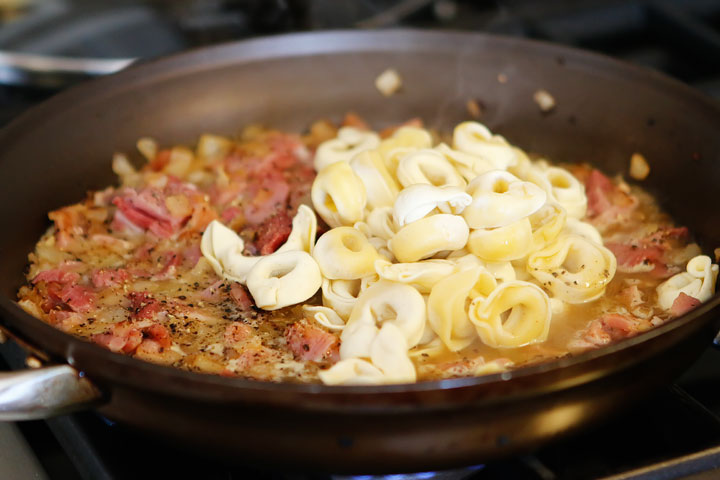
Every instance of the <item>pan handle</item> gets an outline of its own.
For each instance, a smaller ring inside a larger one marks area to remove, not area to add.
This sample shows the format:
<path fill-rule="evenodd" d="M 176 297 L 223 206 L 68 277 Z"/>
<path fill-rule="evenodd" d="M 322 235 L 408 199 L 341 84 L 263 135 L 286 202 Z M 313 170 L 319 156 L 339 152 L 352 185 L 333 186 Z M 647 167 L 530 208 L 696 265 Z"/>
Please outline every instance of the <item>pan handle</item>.
<path fill-rule="evenodd" d="M 46 418 L 86 408 L 100 401 L 102 396 L 99 390 L 82 374 L 69 365 L 59 365 L 34 369 L 5 372 L 0 372 L 0 421 L 14 421 Z"/>

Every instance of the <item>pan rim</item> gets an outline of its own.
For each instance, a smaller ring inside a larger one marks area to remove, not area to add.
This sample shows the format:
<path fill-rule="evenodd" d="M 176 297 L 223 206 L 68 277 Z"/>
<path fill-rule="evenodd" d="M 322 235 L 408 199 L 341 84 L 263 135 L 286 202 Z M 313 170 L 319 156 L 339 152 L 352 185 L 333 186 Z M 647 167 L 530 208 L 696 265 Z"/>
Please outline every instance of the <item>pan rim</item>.
<path fill-rule="evenodd" d="M 139 88 L 146 82 L 161 82 L 168 76 L 175 77 L 254 61 L 349 51 L 397 51 L 397 40 L 407 43 L 421 42 L 430 49 L 446 50 L 450 47 L 435 40 L 448 37 L 455 43 L 470 41 L 507 49 L 521 48 L 549 56 L 562 57 L 578 66 L 589 64 L 607 66 L 601 75 L 615 75 L 621 71 L 629 81 L 641 76 L 648 88 L 659 88 L 700 104 L 712 114 L 720 117 L 720 104 L 698 91 L 663 74 L 604 55 L 543 41 L 473 32 L 429 31 L 410 29 L 394 29 L 383 31 L 335 30 L 319 32 L 303 32 L 244 40 L 191 50 L 132 65 L 127 70 L 71 88 L 25 112 L 0 131 L 0 147 L 11 142 L 48 111 L 54 111 L 60 107 L 84 101 L 110 86 L 123 83 L 127 89 Z M 270 382 L 197 373 L 154 364 L 116 353 L 58 330 L 22 310 L 13 299 L 2 295 L 0 306 L 4 315 L 28 324 L 33 328 L 47 328 L 58 334 L 58 339 L 69 346 L 77 342 L 88 345 L 107 361 L 119 367 L 125 367 L 189 384 L 224 387 L 245 390 L 316 395 L 383 395 L 397 393 L 421 392 L 487 386 L 566 368 L 614 354 L 685 326 L 714 309 L 720 304 L 720 293 L 716 293 L 711 299 L 687 314 L 641 334 L 599 349 L 497 374 L 420 382 L 411 384 L 368 386 L 339 386 Z M 157 389 L 167 393 L 166 386 L 160 387 L 130 377 L 116 380 L 147 390 Z M 180 62 L 189 64 L 183 68 L 168 68 Z M 245 56 L 228 56 L 229 51 Z M 3 324 L 13 323 L 3 318 Z M 371 39 L 373 48 L 366 45 Z M 72 357 L 64 359 L 72 364 Z"/>

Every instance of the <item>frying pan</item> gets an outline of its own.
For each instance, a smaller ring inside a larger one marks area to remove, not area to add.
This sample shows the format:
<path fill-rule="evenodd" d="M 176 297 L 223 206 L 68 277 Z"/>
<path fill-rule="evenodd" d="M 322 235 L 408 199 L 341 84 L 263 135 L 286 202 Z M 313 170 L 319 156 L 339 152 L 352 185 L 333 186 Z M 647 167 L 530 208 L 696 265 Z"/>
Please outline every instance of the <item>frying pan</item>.
<path fill-rule="evenodd" d="M 69 336 L 26 314 L 14 302 L 29 252 L 47 225 L 46 211 L 80 200 L 86 191 L 113 183 L 109 160 L 114 151 L 133 152 L 136 138 L 149 134 L 165 145 L 193 142 L 202 131 L 232 134 L 242 125 L 259 122 L 298 131 L 317 118 L 335 118 L 352 109 L 379 127 L 419 116 L 431 127 L 446 130 L 467 117 L 466 102 L 475 98 L 484 104 L 483 122 L 521 147 L 559 161 L 588 161 L 613 174 L 625 171 L 632 152 L 642 152 L 652 165 L 650 176 L 643 184 L 680 223 L 688 226 L 706 251 L 720 244 L 720 224 L 714 187 L 720 183 L 720 107 L 691 89 L 662 75 L 585 52 L 538 42 L 468 33 L 402 31 L 364 32 L 355 31 L 300 34 L 240 42 L 181 54 L 142 65 L 70 90 L 31 110 L 0 133 L 1 202 L 0 273 L 2 329 L 53 367 L 5 375 L 0 405 L 4 419 L 40 417 L 90 405 L 107 418 L 231 459 L 282 468 L 299 468 L 349 473 L 411 471 L 456 467 L 522 451 L 584 427 L 639 399 L 686 368 L 706 346 L 718 328 L 718 296 L 677 320 L 607 348 L 501 374 L 405 385 L 354 387 L 268 383 L 186 372 L 139 361 Z M 404 78 L 402 91 L 387 99 L 374 89 L 374 77 L 391 66 Z M 531 99 L 538 89 L 548 90 L 556 99 L 556 109 L 543 113 Z"/>

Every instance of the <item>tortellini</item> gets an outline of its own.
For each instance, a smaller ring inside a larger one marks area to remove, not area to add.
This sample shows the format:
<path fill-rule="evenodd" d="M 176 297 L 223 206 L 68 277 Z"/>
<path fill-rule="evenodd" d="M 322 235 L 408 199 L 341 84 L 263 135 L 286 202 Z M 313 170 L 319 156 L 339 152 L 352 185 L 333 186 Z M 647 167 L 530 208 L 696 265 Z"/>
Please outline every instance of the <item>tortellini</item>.
<path fill-rule="evenodd" d="M 707 301 L 713 295 L 718 274 L 719 267 L 713 263 L 708 256 L 702 255 L 693 258 L 688 262 L 686 271 L 675 275 L 655 288 L 658 294 L 658 304 L 665 310 L 669 310 L 680 293 L 683 293 L 696 299 L 702 302 Z"/>
<path fill-rule="evenodd" d="M 492 229 L 477 229 L 472 231 L 469 236 L 468 249 L 475 255 L 484 260 L 494 262 L 501 262 L 519 259 L 527 256 L 533 246 L 533 236 L 530 220 L 526 217 L 509 225 Z"/>
<path fill-rule="evenodd" d="M 314 162 L 315 169 L 319 172 L 329 165 L 339 162 L 348 162 L 357 154 L 361 152 L 377 148 L 380 144 L 380 137 L 374 132 L 361 130 L 353 127 L 344 127 L 339 130 L 336 138 L 328 140 L 319 145 L 316 152 Z"/>
<path fill-rule="evenodd" d="M 305 301 L 314 295 L 322 284 L 322 277 L 318 265 L 309 253 L 302 251 L 288 251 L 265 256 L 249 271 L 247 278 L 247 286 L 257 306 L 266 310 L 274 310 Z"/>
<path fill-rule="evenodd" d="M 464 247 L 468 240 L 469 230 L 467 225 L 462 217 L 449 214 L 437 214 L 416 221 L 405 226 L 397 232 L 389 242 L 388 246 L 396 258 L 402 263 L 413 262 L 430 257 L 443 250 L 455 250 Z"/>
<path fill-rule="evenodd" d="M 201 242 L 201 252 L 219 276 L 245 284 L 248 275 L 252 268 L 264 257 L 260 256 L 243 256 L 244 242 L 235 232 L 215 219 L 208 226 L 203 234 Z M 285 243 L 275 253 L 298 250 L 311 253 L 314 247 L 317 228 L 317 220 L 313 210 L 304 205 L 300 205 L 297 213 L 293 220 L 291 233 Z"/>
<path fill-rule="evenodd" d="M 582 303 L 594 300 L 603 294 L 607 285 L 615 275 L 617 264 L 615 256 L 606 248 L 578 235 L 571 234 L 561 236 L 556 242 L 541 250 L 533 253 L 528 257 L 527 264 L 528 271 L 539 283 L 552 292 L 554 296 L 568 303 Z"/>
<path fill-rule="evenodd" d="M 398 184 L 390 174 L 385 166 L 383 158 L 377 151 L 366 151 L 358 154 L 350 160 L 350 165 L 353 171 L 361 181 L 365 188 L 367 199 L 367 206 L 373 208 L 387 206 L 392 206 L 399 191 Z"/>
<path fill-rule="evenodd" d="M 466 347 L 474 341 L 476 337 L 475 329 L 468 317 L 466 305 L 468 298 L 484 272 L 482 268 L 475 268 L 461 271 L 447 277 L 436 284 L 433 288 L 428 299 L 428 319 L 431 327 L 450 351 L 457 351 Z M 491 285 L 484 285 L 484 294 L 495 287 L 493 277 L 488 273 L 484 280 Z"/>
<path fill-rule="evenodd" d="M 494 170 L 478 176 L 468 185 L 467 190 L 472 197 L 471 203 L 464 209 L 462 214 L 471 228 L 495 228 L 509 225 L 529 216 L 539 210 L 546 203 L 547 195 L 540 187 L 532 183 L 523 181 L 508 172 L 501 170 Z"/>
<path fill-rule="evenodd" d="M 517 160 L 517 154 L 513 148 L 502 136 L 494 135 L 482 124 L 475 122 L 464 122 L 455 127 L 453 135 L 453 143 L 455 148 L 463 152 L 479 156 L 491 163 L 495 169 L 499 169 L 504 170 L 516 164 Z"/>
<path fill-rule="evenodd" d="M 535 284 L 519 281 L 502 283 L 486 298 L 479 297 L 473 300 L 469 309 L 469 319 L 476 328 L 478 334 L 484 343 L 495 348 L 513 348 L 545 341 L 549 332 L 551 317 L 551 308 L 548 295 Z"/>
<path fill-rule="evenodd" d="M 466 193 L 461 188 L 452 186 L 440 187 L 424 184 L 415 184 L 404 189 L 398 196 L 394 203 L 393 210 L 393 217 L 397 225 L 401 227 L 427 216 L 431 212 L 436 209 L 440 212 L 445 213 L 460 214 L 472 202 L 472 197 Z"/>
<path fill-rule="evenodd" d="M 330 227 L 349 226 L 364 219 L 364 210 L 367 203 L 367 195 L 363 182 L 353 171 L 349 164 L 345 162 L 338 162 L 330 165 L 318 172 L 311 189 L 311 198 L 316 211 Z"/>
<path fill-rule="evenodd" d="M 411 153 L 401 158 L 397 168 L 396 175 L 400 183 L 405 187 L 416 184 L 428 184 L 436 186 L 454 186 L 463 188 L 466 186 L 466 182 L 449 161 L 440 153 L 434 150 L 428 149 L 423 149 Z"/>
<path fill-rule="evenodd" d="M 332 280 L 339 279 L 358 279 L 375 273 L 374 262 L 379 258 L 379 254 L 364 235 L 357 229 L 350 227 L 340 227 L 329 230 L 319 238 L 313 252 L 314 257 L 320 267 L 324 277 Z"/>
<path fill-rule="evenodd" d="M 426 319 L 425 302 L 421 294 L 410 286 L 383 281 L 379 281 L 362 293 L 341 335 L 340 361 L 320 376 L 325 383 L 340 384 L 367 383 L 364 377 L 370 375 L 373 379 L 373 383 L 391 383 L 414 382 L 416 378 L 415 368 L 408 354 L 408 350 L 418 344 L 424 334 Z"/>

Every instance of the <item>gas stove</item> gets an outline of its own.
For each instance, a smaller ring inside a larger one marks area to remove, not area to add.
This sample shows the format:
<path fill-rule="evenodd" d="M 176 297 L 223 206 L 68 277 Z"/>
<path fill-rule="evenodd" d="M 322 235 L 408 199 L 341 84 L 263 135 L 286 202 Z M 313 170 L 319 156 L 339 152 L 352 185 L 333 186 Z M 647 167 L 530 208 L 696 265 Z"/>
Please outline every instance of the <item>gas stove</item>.
<path fill-rule="evenodd" d="M 539 3 L 528 0 L 365 0 L 361 2 L 339 2 L 332 0 L 186 0 L 110 1 L 101 3 L 78 0 L 17 1 L 0 7 L 0 125 L 58 91 L 100 73 L 93 68 L 58 75 L 53 67 L 23 73 L 29 65 L 3 64 L 3 53 L 107 63 L 120 68 L 124 64 L 197 46 L 275 33 L 336 28 L 372 28 L 405 27 L 475 31 L 542 39 L 593 50 L 667 73 L 720 100 L 720 2 L 713 0 L 651 1 L 549 0 Z M 383 478 L 404 479 L 633 479 L 720 478 L 720 351 L 709 344 L 697 363 L 677 381 L 652 395 L 644 402 L 595 427 L 522 456 L 451 471 L 395 474 Z M 89 411 L 48 420 L 0 425 L 0 478 L 174 478 L 231 479 L 239 478 L 294 479 L 350 478 L 326 474 L 262 471 L 198 456 L 131 430 Z M 0 346 L 0 368 L 23 368 L 25 356 L 11 341 Z M 368 480 L 381 477 L 359 476 Z"/>

